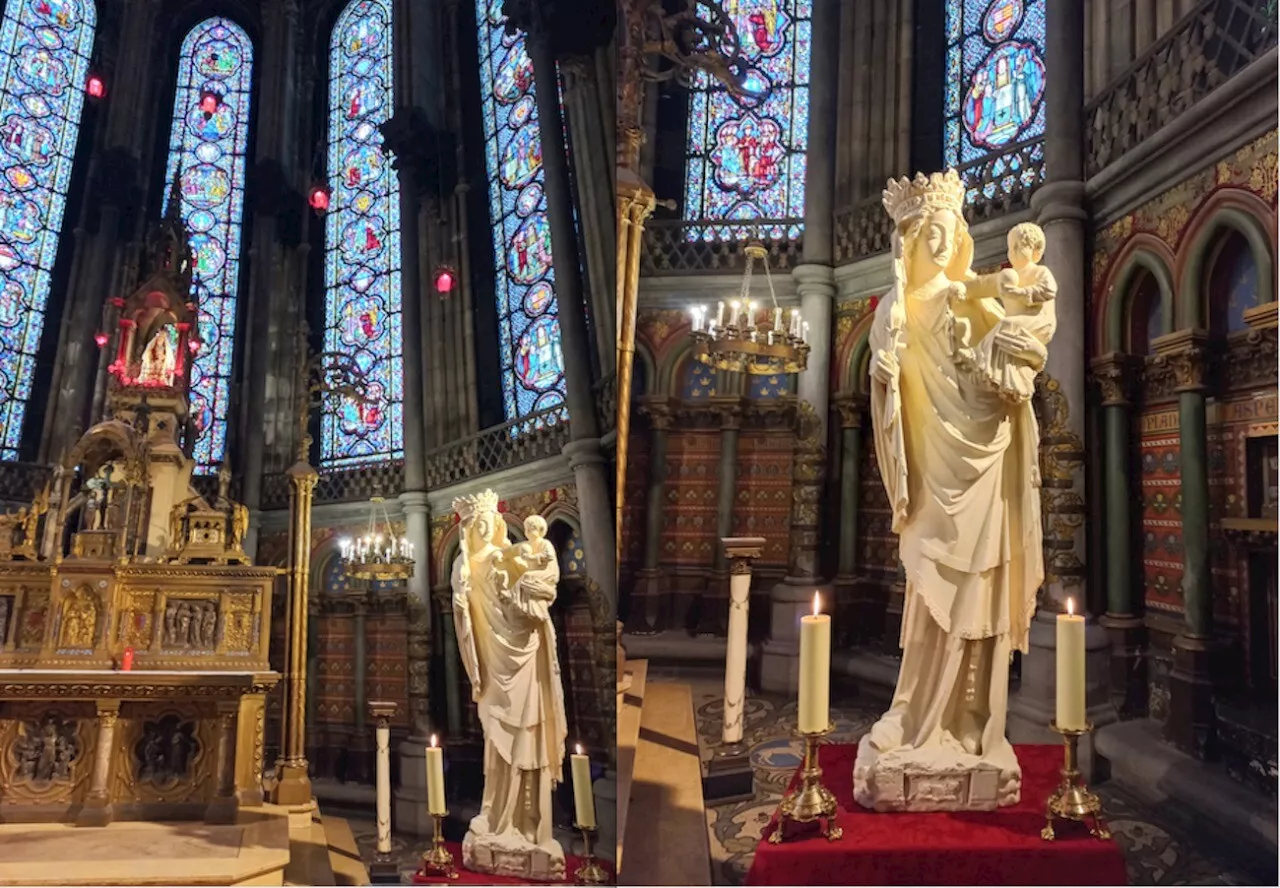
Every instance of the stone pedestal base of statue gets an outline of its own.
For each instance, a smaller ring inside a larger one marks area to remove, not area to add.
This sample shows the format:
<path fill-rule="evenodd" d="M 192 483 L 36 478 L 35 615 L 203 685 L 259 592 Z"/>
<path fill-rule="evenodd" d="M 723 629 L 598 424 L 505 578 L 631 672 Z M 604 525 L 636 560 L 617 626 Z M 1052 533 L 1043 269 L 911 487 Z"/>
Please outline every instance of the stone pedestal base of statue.
<path fill-rule="evenodd" d="M 534 845 L 522 837 L 509 834 L 496 835 L 480 835 L 469 829 L 462 843 L 462 864 L 469 870 L 495 875 L 537 881 L 563 881 L 565 877 L 565 855 L 562 847 L 554 840 L 544 845 Z"/>
<path fill-rule="evenodd" d="M 869 735 L 864 735 L 859 744 L 853 775 L 855 800 L 862 806 L 879 812 L 988 811 L 1020 802 L 1021 772 L 1010 747 L 1009 756 L 1014 762 L 1012 769 L 1003 769 L 970 754 L 937 747 L 922 749 L 896 750 L 880 755 L 871 746 Z"/>

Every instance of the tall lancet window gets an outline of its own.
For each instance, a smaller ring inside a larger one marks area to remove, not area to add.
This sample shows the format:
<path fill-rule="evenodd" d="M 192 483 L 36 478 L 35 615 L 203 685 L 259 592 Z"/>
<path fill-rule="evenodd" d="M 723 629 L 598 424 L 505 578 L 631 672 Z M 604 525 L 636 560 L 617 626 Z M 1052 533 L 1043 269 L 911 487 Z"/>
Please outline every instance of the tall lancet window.
<path fill-rule="evenodd" d="M 213 17 L 195 26 L 186 36 L 180 50 L 166 177 L 167 182 L 180 175 L 181 215 L 187 227 L 194 256 L 192 290 L 198 304 L 200 348 L 192 364 L 190 404 L 197 436 L 194 451 L 198 473 L 211 473 L 224 458 L 232 366 L 236 334 L 242 246 L 242 219 L 253 56 L 252 44 L 242 27 L 223 17 Z M 171 189 L 165 188 L 165 210 Z"/>
<path fill-rule="evenodd" d="M 1023 142 L 1043 136 L 1045 125 L 1044 91 L 1045 87 L 1045 0 L 948 0 L 946 7 L 947 58 L 946 63 L 944 162 L 950 167 L 960 167 Z M 1034 175 L 1015 157 L 1008 167 L 992 171 L 996 174 Z"/>
<path fill-rule="evenodd" d="M 727 0 L 723 7 L 735 24 L 741 52 L 747 64 L 744 87 L 747 94 L 736 99 L 721 82 L 700 71 L 691 88 L 687 131 L 684 215 L 690 222 L 796 220 L 792 223 L 755 226 L 690 225 L 686 233 L 689 240 L 798 236 L 803 220 L 808 126 L 812 0 Z"/>
<path fill-rule="evenodd" d="M 481 89 L 493 243 L 505 413 L 509 421 L 565 402 L 564 368 L 544 181 L 533 68 L 522 33 L 507 34 L 501 0 L 476 0 Z M 556 89 L 558 84 L 543 84 L 543 88 Z"/>
<path fill-rule="evenodd" d="M 83 104 L 84 88 L 96 23 L 96 9 L 90 0 L 7 0 L 0 29 L 0 162 L 4 174 L 0 181 L 0 459 L 16 460 L 45 318 Z"/>
<path fill-rule="evenodd" d="M 325 351 L 349 357 L 359 368 L 367 385 L 365 400 L 358 402 L 332 395 L 323 407 L 321 440 L 322 464 L 336 469 L 403 457 L 403 378 L 400 269 L 401 252 L 398 178 L 383 150 L 379 126 L 389 118 L 394 106 L 392 0 L 357 0 L 346 7 L 335 23 L 330 42 L 328 174 L 333 195 L 326 222 L 325 282 L 326 290 Z"/>

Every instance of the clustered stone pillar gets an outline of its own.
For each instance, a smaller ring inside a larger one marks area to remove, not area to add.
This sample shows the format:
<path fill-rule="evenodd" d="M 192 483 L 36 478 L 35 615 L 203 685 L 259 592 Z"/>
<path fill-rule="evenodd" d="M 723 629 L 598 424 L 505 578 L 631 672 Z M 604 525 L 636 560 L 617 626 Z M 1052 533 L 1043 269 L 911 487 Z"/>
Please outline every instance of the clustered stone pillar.
<path fill-rule="evenodd" d="M 810 350 L 807 369 L 798 375 L 799 414 L 795 460 L 790 564 L 786 578 L 770 590 L 770 628 L 762 659 L 762 686 L 767 690 L 791 693 L 798 689 L 799 619 L 811 608 L 814 591 L 822 592 L 826 610 L 832 606 L 832 587 L 822 581 L 818 562 L 821 504 L 826 457 L 826 437 L 835 291 L 833 261 L 833 246 L 840 3 L 820 3 L 813 6 L 810 66 L 808 156 L 806 175 L 803 262 L 792 271 L 801 303 L 802 318 L 807 322 Z"/>
<path fill-rule="evenodd" d="M 368 701 L 368 713 L 375 720 L 376 778 L 376 835 L 375 856 L 370 868 L 370 878 L 374 883 L 400 882 L 398 868 L 391 854 L 391 801 L 392 797 L 390 747 L 390 721 L 397 711 L 397 703 L 388 701 Z"/>
<path fill-rule="evenodd" d="M 1133 404 L 1130 399 L 1135 379 L 1135 368 L 1129 356 L 1114 353 L 1092 360 L 1091 369 L 1102 393 L 1103 457 L 1103 488 L 1105 499 L 1106 612 L 1099 620 L 1111 640 L 1110 681 L 1112 701 L 1122 719 L 1139 715 L 1146 710 L 1146 692 L 1145 625 L 1134 598 L 1131 496 L 1135 493 L 1130 471 Z"/>
<path fill-rule="evenodd" d="M 1214 722 L 1212 663 L 1215 648 L 1212 642 L 1213 608 L 1209 553 L 1209 493 L 1206 401 L 1206 332 L 1194 328 L 1158 338 L 1153 344 L 1157 354 L 1172 366 L 1179 403 L 1180 485 L 1182 500 L 1183 577 L 1182 584 L 1185 623 L 1182 632 L 1173 639 L 1173 663 L 1169 678 L 1170 691 L 1169 716 L 1165 724 L 1165 739 L 1199 759 L 1208 758 Z"/>
<path fill-rule="evenodd" d="M 839 527 L 837 544 L 838 554 L 837 575 L 834 580 L 835 608 L 841 637 L 848 641 L 864 641 L 864 628 L 868 623 L 868 603 L 858 598 L 860 588 L 857 575 L 858 561 L 859 508 L 861 492 L 860 475 L 863 421 L 868 397 L 860 394 L 845 394 L 836 399 L 835 406 L 840 418 L 840 450 L 841 454 Z"/>
<path fill-rule="evenodd" d="M 76 820 L 77 826 L 106 826 L 112 821 L 114 814 L 110 800 L 110 780 L 114 755 L 114 738 L 121 704 L 121 700 L 98 700 L 97 705 L 97 732 L 94 762 L 90 778 L 90 785 L 84 803 Z"/>
<path fill-rule="evenodd" d="M 1021 660 L 1021 684 L 1009 703 L 1009 732 L 1014 742 L 1056 742 L 1059 737 L 1048 728 L 1056 703 L 1056 615 L 1065 611 L 1068 597 L 1073 600 L 1077 614 L 1088 610 L 1085 582 L 1086 558 L 1084 444 L 1086 407 L 1084 367 L 1086 300 L 1091 285 L 1087 278 L 1085 185 L 1083 180 L 1084 28 L 1082 3 L 1056 3 L 1047 5 L 1046 131 L 1044 141 L 1046 181 L 1032 196 L 1032 206 L 1045 233 L 1046 247 L 1043 262 L 1056 276 L 1059 295 L 1059 321 L 1045 370 L 1046 380 L 1056 393 L 1051 402 L 1055 413 L 1041 421 L 1041 450 L 1045 455 L 1044 486 L 1040 491 L 1046 519 L 1045 582 L 1039 610 L 1030 628 L 1029 651 Z M 1087 704 L 1091 720 L 1098 728 L 1116 717 L 1109 704 L 1107 634 L 1091 616 L 1086 629 Z M 1088 739 L 1081 752 L 1086 773 L 1093 768 L 1092 743 Z"/>
<path fill-rule="evenodd" d="M 672 411 L 668 400 L 665 396 L 646 396 L 641 403 L 641 412 L 649 418 L 650 435 L 648 485 L 646 493 L 643 560 L 632 595 L 627 630 L 632 633 L 646 634 L 667 628 L 670 614 L 669 595 L 660 561 L 666 491 L 667 468 L 666 463 L 668 439 L 672 420 Z"/>
<path fill-rule="evenodd" d="M 719 454 L 716 533 L 719 540 L 729 537 L 732 532 L 737 490 L 737 471 L 738 445 L 743 416 L 742 402 L 737 396 L 716 398 L 711 407 L 720 417 L 721 437 Z M 712 568 L 705 591 L 700 601 L 697 633 L 703 635 L 722 635 L 726 628 L 726 605 L 729 595 L 729 581 L 728 564 L 725 551 L 718 547 L 714 555 Z"/>
<path fill-rule="evenodd" d="M 609 609 L 617 609 L 616 545 L 614 519 L 594 397 L 587 315 L 565 139 L 565 127 L 560 100 L 555 39 L 560 36 L 554 23 L 543 18 L 553 12 L 533 2 L 508 4 L 508 15 L 514 25 L 526 31 L 526 48 L 532 64 L 535 83 L 541 85 L 536 91 L 547 212 L 556 277 L 555 288 L 562 342 L 567 404 L 570 416 L 570 441 L 563 449 L 573 471 L 578 494 L 587 574 Z"/>

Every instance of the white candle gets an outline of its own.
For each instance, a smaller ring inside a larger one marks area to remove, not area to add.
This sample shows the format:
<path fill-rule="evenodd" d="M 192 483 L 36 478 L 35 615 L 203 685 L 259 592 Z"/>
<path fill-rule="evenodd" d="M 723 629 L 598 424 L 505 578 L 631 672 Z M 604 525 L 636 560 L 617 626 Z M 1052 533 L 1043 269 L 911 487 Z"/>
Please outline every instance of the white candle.
<path fill-rule="evenodd" d="M 796 309 L 792 309 L 791 314 L 791 326 L 790 333 L 793 338 L 799 335 L 799 311 Z"/>
<path fill-rule="evenodd" d="M 775 306 L 773 322 L 773 330 L 778 332 L 781 328 L 781 308 Z"/>
<path fill-rule="evenodd" d="M 816 733 L 826 730 L 830 722 L 829 713 L 830 646 L 831 632 L 830 616 L 820 613 L 820 596 L 815 592 L 813 614 L 804 616 L 801 621 L 798 726 L 801 733 Z"/>
<path fill-rule="evenodd" d="M 724 301 L 718 302 L 717 313 L 715 322 L 717 326 L 724 326 Z"/>
<path fill-rule="evenodd" d="M 1068 598 L 1068 613 L 1058 615 L 1056 626 L 1056 721 L 1059 728 L 1071 730 L 1082 730 L 1086 727 L 1085 662 L 1085 620 L 1083 616 L 1074 614 L 1073 601 Z"/>
<path fill-rule="evenodd" d="M 428 805 L 428 813 L 432 815 L 443 815 L 447 812 L 446 804 L 443 765 L 443 750 L 437 744 L 437 735 L 431 735 L 431 746 L 426 749 L 426 762 Z"/>
<path fill-rule="evenodd" d="M 575 745 L 575 753 L 571 755 L 571 767 L 575 808 L 576 825 L 580 828 L 596 828 L 595 808 L 590 776 L 590 765 L 588 757 L 582 753 L 581 745 Z"/>
<path fill-rule="evenodd" d="M 809 322 L 803 322 L 803 330 L 802 341 L 807 342 L 809 334 Z"/>
<path fill-rule="evenodd" d="M 755 327 L 755 321 L 757 305 L 754 301 L 748 301 L 747 306 L 747 310 L 746 321 L 748 328 L 754 331 Z"/>

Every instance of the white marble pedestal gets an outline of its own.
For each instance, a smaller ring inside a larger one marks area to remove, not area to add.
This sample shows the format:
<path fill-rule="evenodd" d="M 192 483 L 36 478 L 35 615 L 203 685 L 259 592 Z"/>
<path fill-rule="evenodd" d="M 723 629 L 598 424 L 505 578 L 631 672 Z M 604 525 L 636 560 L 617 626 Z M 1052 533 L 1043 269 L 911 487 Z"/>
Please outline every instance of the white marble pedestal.
<path fill-rule="evenodd" d="M 872 748 L 869 735 L 864 735 L 859 744 L 853 777 L 855 800 L 862 806 L 879 812 L 988 811 L 1018 803 L 1020 799 L 1021 771 L 1015 760 L 1012 769 L 1001 769 L 972 755 L 936 748 L 894 751 L 880 755 Z"/>
<path fill-rule="evenodd" d="M 552 840 L 550 846 L 532 846 L 528 841 L 510 836 L 479 836 L 468 830 L 462 844 L 462 863 L 469 870 L 495 875 L 539 881 L 563 881 L 565 874 L 565 859 L 563 850 L 557 841 Z"/>

